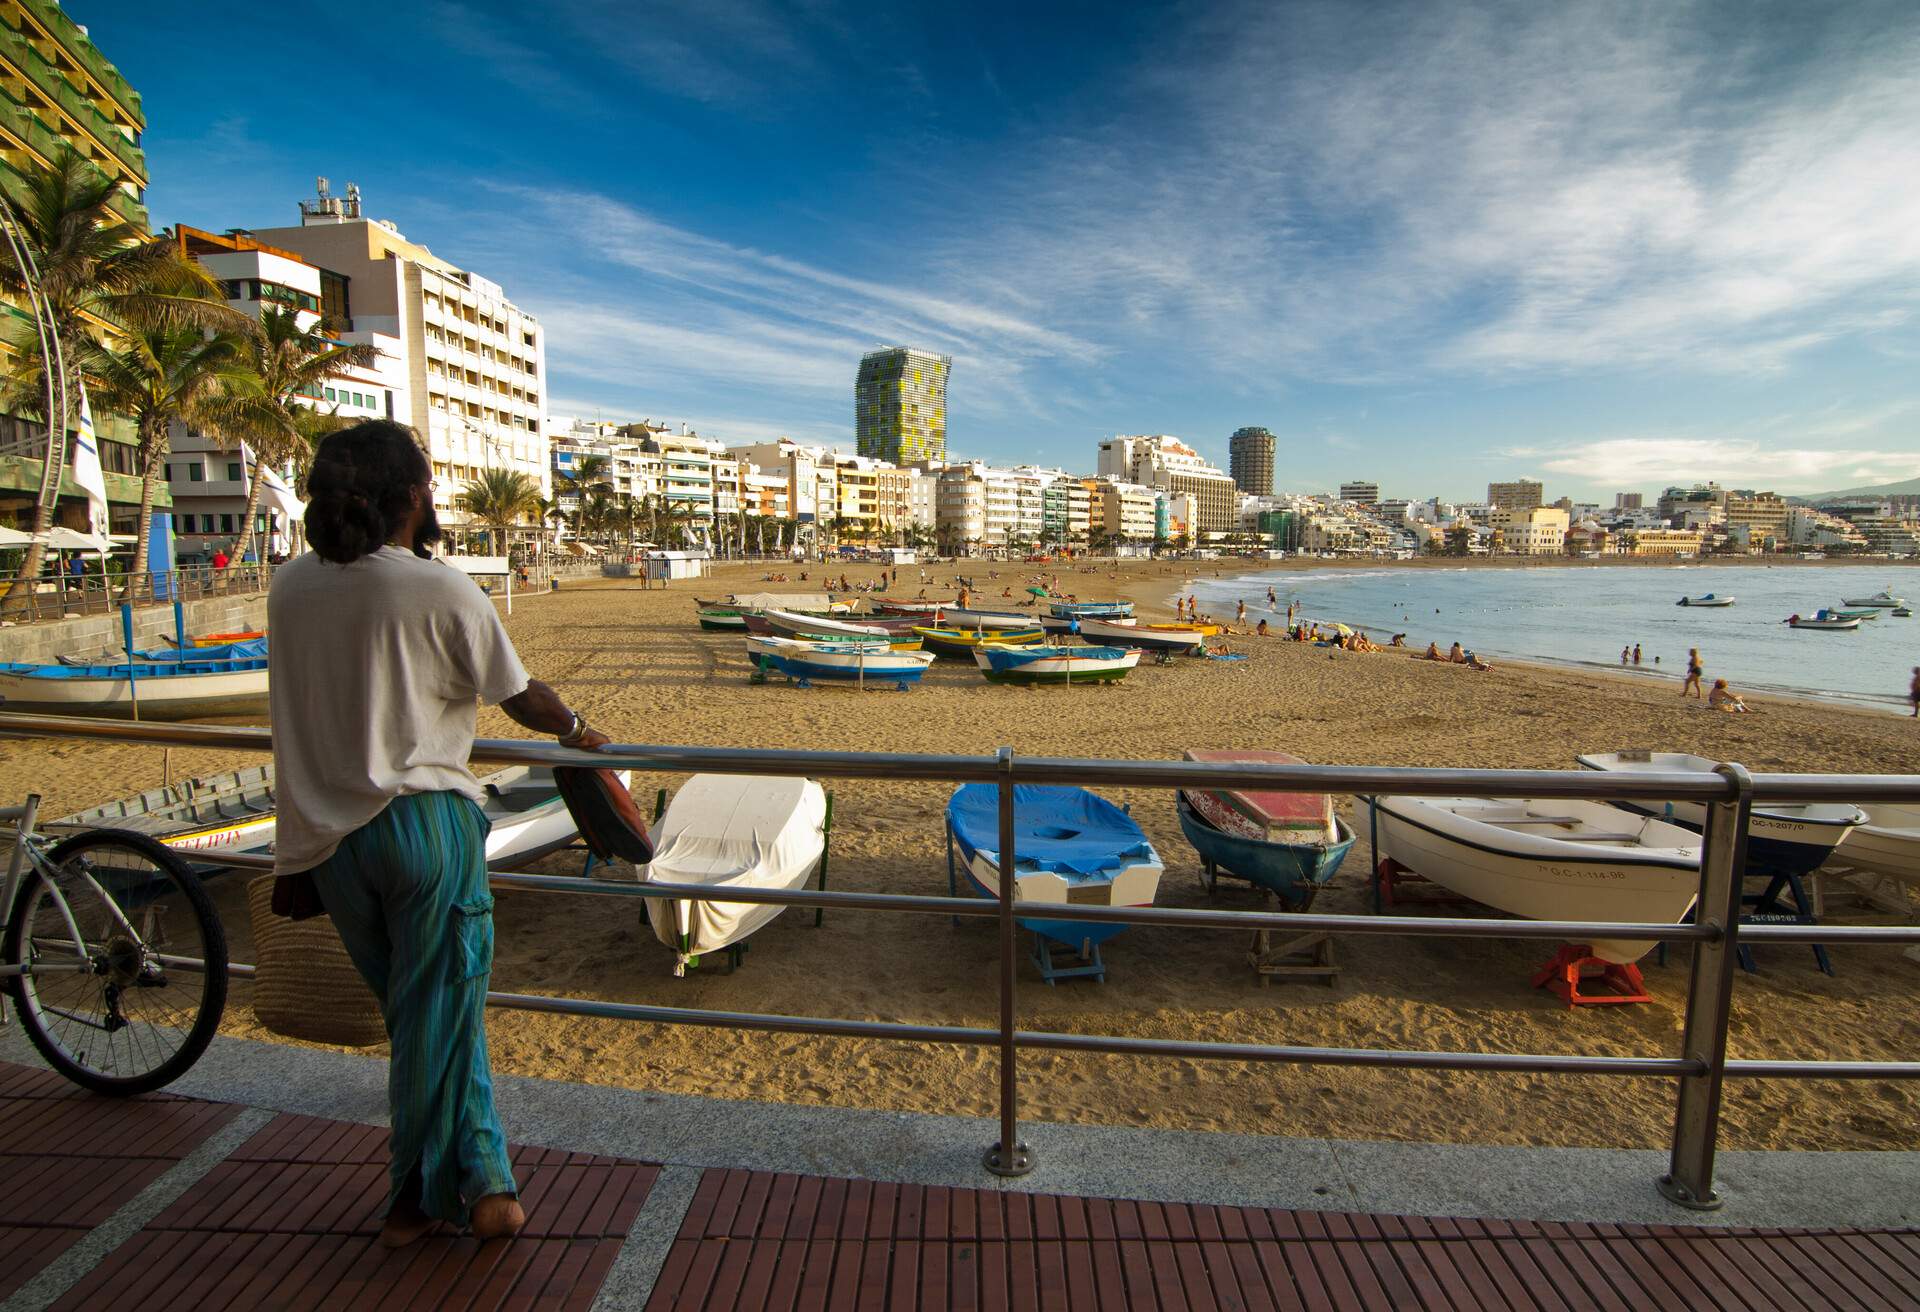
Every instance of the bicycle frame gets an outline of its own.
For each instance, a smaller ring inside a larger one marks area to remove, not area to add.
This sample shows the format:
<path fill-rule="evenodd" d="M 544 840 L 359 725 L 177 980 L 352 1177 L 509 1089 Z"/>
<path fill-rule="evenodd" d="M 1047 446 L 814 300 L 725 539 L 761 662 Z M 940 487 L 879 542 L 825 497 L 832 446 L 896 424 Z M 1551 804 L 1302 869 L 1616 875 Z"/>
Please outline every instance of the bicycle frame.
<path fill-rule="evenodd" d="M 0 808 L 0 821 L 15 820 L 16 836 L 3 889 L 0 889 L 0 938 L 5 938 L 20 885 L 30 865 L 34 875 L 42 880 L 51 894 L 75 952 L 75 961 L 68 965 L 0 963 L 0 979 L 22 976 L 38 971 L 88 973 L 94 968 L 84 938 L 74 918 L 70 906 L 53 875 L 55 869 L 43 853 L 44 842 L 33 833 L 40 802 L 39 794 L 30 794 L 22 806 Z M 111 909 L 120 927 L 137 941 L 144 941 L 119 906 L 89 873 L 83 876 Z"/>

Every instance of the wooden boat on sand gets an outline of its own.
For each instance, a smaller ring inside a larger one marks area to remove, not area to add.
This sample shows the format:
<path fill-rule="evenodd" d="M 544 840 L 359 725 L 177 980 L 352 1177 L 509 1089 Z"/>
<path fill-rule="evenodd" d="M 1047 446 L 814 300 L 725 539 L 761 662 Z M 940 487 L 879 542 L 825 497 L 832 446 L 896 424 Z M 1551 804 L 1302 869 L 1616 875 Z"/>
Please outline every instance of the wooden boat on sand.
<path fill-rule="evenodd" d="M 1175 796 L 1182 831 L 1201 857 L 1209 878 L 1222 870 L 1274 893 L 1288 910 L 1305 911 L 1320 887 L 1334 876 L 1353 844 L 1353 835 L 1334 813 L 1331 797 L 1325 793 L 1210 789 L 1183 789 Z M 1305 765 L 1305 761 L 1285 753 L 1256 749 L 1186 749 L 1186 760 L 1211 764 Z"/>
<path fill-rule="evenodd" d="M 801 778 L 695 774 L 678 789 L 654 831 L 655 859 L 642 871 L 647 882 L 766 889 L 799 889 L 824 870 L 831 815 L 831 799 L 817 782 Z M 649 898 L 646 913 L 656 937 L 676 953 L 675 976 L 697 966 L 701 957 L 736 945 L 788 908 L 776 904 L 736 903 Z"/>
<path fill-rule="evenodd" d="M 1028 622 L 1015 627 L 990 628 L 986 627 L 944 627 L 916 626 L 912 631 L 920 637 L 927 652 L 952 659 L 972 661 L 976 650 L 986 645 L 1029 646 L 1041 643 L 1045 637 L 1044 630 L 1037 625 Z"/>
<path fill-rule="evenodd" d="M 1698 888 L 1700 851 L 1698 835 L 1665 821 L 1593 801 L 1382 796 L 1359 799 L 1372 808 L 1378 843 L 1376 854 L 1474 901 L 1524 918 L 1561 921 L 1679 923 L 1692 907 Z M 1588 939 L 1590 952 L 1603 961 L 1625 965 L 1635 962 L 1654 946 L 1651 940 Z"/>
<path fill-rule="evenodd" d="M 1208 637 L 1217 633 L 1217 626 L 1125 624 L 1090 618 L 1078 620 L 1080 637 L 1090 644 L 1130 647 L 1154 651 L 1191 653 L 1200 649 Z"/>
<path fill-rule="evenodd" d="M 934 657 L 925 651 L 893 651 L 885 637 L 870 641 L 816 642 L 771 636 L 748 637 L 749 654 L 762 670 L 778 671 L 806 688 L 816 680 L 853 683 L 862 686 L 906 688 L 919 681 Z"/>
<path fill-rule="evenodd" d="M 1141 653 L 1137 650 L 1109 647 L 1060 646 L 1043 644 L 1017 645 L 989 642 L 973 649 L 972 656 L 988 682 L 1018 684 L 1089 684 L 1117 682 L 1138 665 Z"/>
<path fill-rule="evenodd" d="M 268 685 L 268 662 L 265 655 L 242 659 L 182 660 L 170 652 L 167 660 L 73 664 L 0 663 L 0 693 L 9 709 L 93 716 L 131 716 L 137 704 L 141 718 L 178 719 L 235 714 L 265 708 Z"/>

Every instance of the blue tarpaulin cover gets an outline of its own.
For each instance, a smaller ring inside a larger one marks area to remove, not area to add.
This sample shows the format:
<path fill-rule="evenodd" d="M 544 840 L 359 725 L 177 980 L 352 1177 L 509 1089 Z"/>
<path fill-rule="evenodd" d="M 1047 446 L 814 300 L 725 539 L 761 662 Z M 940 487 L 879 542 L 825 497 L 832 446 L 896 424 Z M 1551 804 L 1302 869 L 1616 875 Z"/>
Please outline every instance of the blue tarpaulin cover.
<path fill-rule="evenodd" d="M 1153 850 L 1139 826 L 1118 806 L 1086 790 L 1069 786 L 1045 785 L 1015 785 L 1016 868 L 1045 870 L 1067 874 L 1094 875 L 1153 858 Z M 948 819 L 957 836 L 967 846 L 998 861 L 998 788 L 988 784 L 966 784 L 957 789 L 947 807 Z"/>

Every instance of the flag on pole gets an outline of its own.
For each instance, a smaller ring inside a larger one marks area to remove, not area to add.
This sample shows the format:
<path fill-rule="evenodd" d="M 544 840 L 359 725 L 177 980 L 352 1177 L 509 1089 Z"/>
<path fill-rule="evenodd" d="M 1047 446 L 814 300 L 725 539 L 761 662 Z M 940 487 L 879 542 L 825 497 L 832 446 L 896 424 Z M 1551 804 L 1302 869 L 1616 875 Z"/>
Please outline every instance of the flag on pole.
<path fill-rule="evenodd" d="M 101 552 L 104 556 L 106 536 L 109 525 L 108 506 L 102 465 L 88 395 L 82 383 L 77 429 L 72 448 L 71 471 L 74 482 L 86 493 L 89 509 L 89 532 L 102 541 Z"/>

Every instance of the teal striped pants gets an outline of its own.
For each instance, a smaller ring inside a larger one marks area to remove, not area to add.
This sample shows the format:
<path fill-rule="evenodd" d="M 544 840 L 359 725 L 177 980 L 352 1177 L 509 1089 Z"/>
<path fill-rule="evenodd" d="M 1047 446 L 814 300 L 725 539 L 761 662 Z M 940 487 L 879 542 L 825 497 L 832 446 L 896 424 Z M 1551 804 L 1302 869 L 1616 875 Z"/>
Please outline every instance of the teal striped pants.
<path fill-rule="evenodd" d="M 493 954 L 494 932 L 484 850 L 490 823 L 474 802 L 454 791 L 396 797 L 378 817 L 347 837 L 327 861 L 312 871 L 316 887 L 356 967 L 378 999 L 391 1043 L 389 1097 L 392 1126 L 390 1201 L 417 1194 L 421 1208 L 432 1217 L 464 1225 L 470 1205 L 483 1196 L 517 1191 L 494 1104 L 484 1023 L 484 1007 Z"/>

